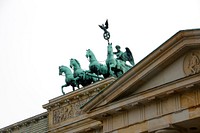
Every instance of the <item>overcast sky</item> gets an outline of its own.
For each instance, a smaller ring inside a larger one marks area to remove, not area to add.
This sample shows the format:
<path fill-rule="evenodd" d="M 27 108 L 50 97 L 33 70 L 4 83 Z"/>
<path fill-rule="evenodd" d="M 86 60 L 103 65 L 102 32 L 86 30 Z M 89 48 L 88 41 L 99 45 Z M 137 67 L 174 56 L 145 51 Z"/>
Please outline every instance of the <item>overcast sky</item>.
<path fill-rule="evenodd" d="M 41 113 L 47 111 L 41 107 L 51 99 L 62 95 L 60 87 L 65 84 L 64 77 L 58 75 L 58 66 L 63 65 L 69 66 L 69 58 L 76 58 L 80 63 L 84 70 L 88 70 L 89 62 L 85 56 L 86 49 L 90 49 L 95 53 L 97 60 L 102 62 L 106 60 L 107 54 L 107 43 L 103 38 L 103 32 L 97 25 L 104 23 L 107 18 L 109 22 L 109 30 L 111 34 L 110 42 L 114 45 L 120 45 L 123 52 L 128 46 L 132 53 L 136 63 L 137 63 L 172 36 L 180 30 L 198 28 L 200 27 L 200 0 L 141 0 L 137 1 L 131 0 L 103 0 L 99 1 L 95 0 L 0 0 L 0 89 L 0 128 L 6 126 Z M 64 92 L 72 91 L 71 87 L 67 87 Z"/>

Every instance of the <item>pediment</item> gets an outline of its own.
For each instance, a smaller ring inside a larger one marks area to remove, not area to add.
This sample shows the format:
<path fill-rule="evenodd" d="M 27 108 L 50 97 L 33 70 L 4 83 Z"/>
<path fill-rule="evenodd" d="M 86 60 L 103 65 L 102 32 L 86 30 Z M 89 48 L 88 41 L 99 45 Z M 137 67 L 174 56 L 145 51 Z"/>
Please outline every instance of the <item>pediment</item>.
<path fill-rule="evenodd" d="M 186 78 L 200 72 L 200 30 L 183 30 L 185 31 L 180 31 L 173 36 L 156 49 L 146 57 L 138 63 L 130 70 L 121 77 L 116 80 L 98 94 L 91 100 L 82 107 L 83 111 L 88 112 L 96 108 L 119 101 L 137 94 L 141 92 L 147 91 L 153 88 L 172 83 L 172 82 Z"/>
<path fill-rule="evenodd" d="M 183 78 L 187 76 L 192 75 L 192 70 L 190 68 L 191 63 L 190 62 L 192 61 L 192 57 L 191 55 L 195 53 L 198 57 L 196 58 L 199 58 L 200 56 L 200 49 L 196 49 L 194 50 L 190 50 L 184 54 L 164 68 L 157 73 L 154 74 L 154 76 L 150 77 L 150 79 L 146 81 L 146 82 L 139 86 L 137 90 L 136 90 L 130 95 L 134 95 L 135 93 L 139 93 L 147 90 L 151 88 L 152 88 L 164 85 L 169 83 Z"/>

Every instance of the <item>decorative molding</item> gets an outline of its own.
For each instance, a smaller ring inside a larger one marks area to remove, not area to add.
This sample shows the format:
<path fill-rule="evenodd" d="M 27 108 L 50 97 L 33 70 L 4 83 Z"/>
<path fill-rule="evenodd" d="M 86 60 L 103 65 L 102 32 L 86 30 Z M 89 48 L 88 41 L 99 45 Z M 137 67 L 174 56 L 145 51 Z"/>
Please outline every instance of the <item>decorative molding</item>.
<path fill-rule="evenodd" d="M 197 52 L 197 50 L 193 51 L 195 50 L 192 51 L 186 55 L 183 63 L 183 69 L 186 75 L 187 76 L 192 75 L 198 73 L 200 73 L 200 53 L 199 49 Z"/>
<path fill-rule="evenodd" d="M 155 132 L 156 133 L 179 133 L 181 132 L 176 129 L 162 129 Z"/>

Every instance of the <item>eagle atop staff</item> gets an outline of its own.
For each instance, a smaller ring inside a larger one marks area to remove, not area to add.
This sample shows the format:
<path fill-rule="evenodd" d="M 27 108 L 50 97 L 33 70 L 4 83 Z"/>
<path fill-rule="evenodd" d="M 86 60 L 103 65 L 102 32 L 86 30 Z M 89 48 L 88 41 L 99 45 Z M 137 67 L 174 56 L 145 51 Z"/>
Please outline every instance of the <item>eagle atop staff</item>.
<path fill-rule="evenodd" d="M 106 20 L 105 25 L 103 24 L 98 26 L 104 31 L 103 37 L 104 35 L 104 39 L 108 41 L 109 43 L 110 34 L 107 30 L 109 26 L 108 25 L 108 20 Z"/>
<path fill-rule="evenodd" d="M 98 26 L 103 30 L 105 31 L 103 32 L 109 32 L 107 31 L 108 27 L 108 20 L 106 20 L 105 25 L 103 24 Z"/>

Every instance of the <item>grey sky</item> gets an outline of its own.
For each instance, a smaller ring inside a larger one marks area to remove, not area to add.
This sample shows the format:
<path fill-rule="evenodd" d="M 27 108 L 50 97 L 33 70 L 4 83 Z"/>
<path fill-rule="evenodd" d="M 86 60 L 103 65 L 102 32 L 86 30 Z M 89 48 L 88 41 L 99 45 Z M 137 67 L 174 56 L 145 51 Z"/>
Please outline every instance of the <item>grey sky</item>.
<path fill-rule="evenodd" d="M 106 49 L 107 43 L 103 38 L 103 32 L 97 25 L 104 23 L 107 18 L 109 22 L 109 30 L 111 34 L 110 40 L 114 45 L 120 45 L 123 51 L 125 47 L 129 47 L 133 54 L 136 63 L 142 59 L 173 35 L 180 30 L 196 28 L 200 27 L 200 0 L 167 0 L 163 1 L 159 0 L 142 0 L 138 1 L 130 0 L 103 0 L 99 1 L 91 0 L 75 0 L 71 1 L 67 0 L 0 0 L 0 90 L 0 103 L 1 107 L 0 114 L 0 128 L 38 114 L 45 111 L 41 106 L 49 100 L 62 94 L 60 88 L 64 83 L 64 77 L 58 75 L 58 65 L 64 65 L 69 66 L 69 59 L 74 58 L 78 59 L 83 69 L 88 69 L 89 63 L 85 56 L 86 50 L 90 48 L 95 54 L 97 59 L 102 62 L 106 60 Z M 71 87 L 67 87 L 64 91 L 72 91 Z"/>

